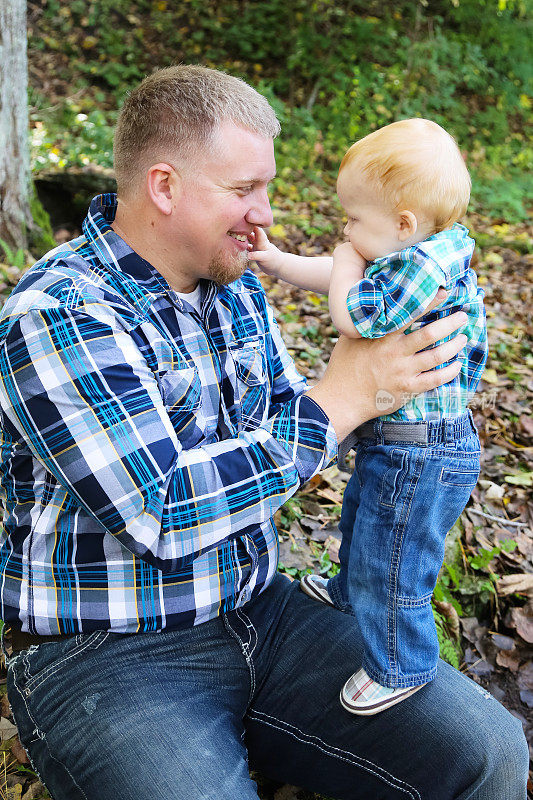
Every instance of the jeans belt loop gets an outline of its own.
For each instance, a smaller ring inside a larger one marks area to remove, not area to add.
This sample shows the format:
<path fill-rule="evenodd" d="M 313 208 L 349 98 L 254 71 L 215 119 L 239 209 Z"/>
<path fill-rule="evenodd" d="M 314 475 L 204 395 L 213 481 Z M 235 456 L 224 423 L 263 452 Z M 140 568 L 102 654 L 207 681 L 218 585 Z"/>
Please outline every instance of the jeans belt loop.
<path fill-rule="evenodd" d="M 446 423 L 446 444 L 453 443 L 457 437 L 458 426 L 456 420 L 447 420 Z"/>

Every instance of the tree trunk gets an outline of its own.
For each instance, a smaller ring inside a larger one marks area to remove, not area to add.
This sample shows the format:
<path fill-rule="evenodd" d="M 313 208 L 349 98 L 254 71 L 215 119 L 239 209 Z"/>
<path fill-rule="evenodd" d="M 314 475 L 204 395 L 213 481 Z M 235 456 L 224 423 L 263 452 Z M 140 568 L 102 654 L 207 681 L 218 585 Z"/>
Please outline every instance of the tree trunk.
<path fill-rule="evenodd" d="M 28 139 L 27 70 L 26 0 L 0 0 L 0 237 L 12 248 L 27 248 L 27 231 L 33 226 L 30 208 L 30 194 L 31 190 Z"/>

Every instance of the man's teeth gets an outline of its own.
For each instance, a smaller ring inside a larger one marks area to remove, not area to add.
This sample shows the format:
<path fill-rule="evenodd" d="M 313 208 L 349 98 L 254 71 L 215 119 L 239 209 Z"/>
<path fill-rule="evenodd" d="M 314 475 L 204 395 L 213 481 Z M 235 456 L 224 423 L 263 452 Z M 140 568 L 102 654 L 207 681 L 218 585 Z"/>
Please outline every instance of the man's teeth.
<path fill-rule="evenodd" d="M 247 242 L 249 240 L 248 239 L 247 235 L 241 234 L 232 233 L 230 232 L 229 234 L 231 237 L 243 242 Z"/>

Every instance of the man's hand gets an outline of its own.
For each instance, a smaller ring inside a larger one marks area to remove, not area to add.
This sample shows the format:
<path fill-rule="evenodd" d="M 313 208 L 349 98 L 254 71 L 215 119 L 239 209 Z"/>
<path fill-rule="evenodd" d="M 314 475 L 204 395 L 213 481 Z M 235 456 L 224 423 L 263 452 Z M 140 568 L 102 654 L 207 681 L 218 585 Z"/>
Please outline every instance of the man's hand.
<path fill-rule="evenodd" d="M 251 236 L 253 241 L 252 249 L 247 253 L 250 260 L 255 260 L 264 273 L 277 277 L 282 269 L 286 255 L 269 240 L 262 228 L 256 226 Z"/>
<path fill-rule="evenodd" d="M 405 396 L 424 392 L 446 383 L 456 377 L 462 367 L 459 360 L 437 371 L 436 367 L 454 358 L 465 346 L 468 338 L 461 334 L 435 348 L 425 349 L 450 335 L 468 321 L 465 312 L 457 312 L 406 335 L 404 329 L 373 340 L 340 338 L 333 351 L 324 376 L 307 394 L 320 405 L 334 426 L 339 443 L 355 428 L 367 420 L 400 408 L 405 402 Z M 433 302 L 424 313 L 441 303 L 446 297 L 444 290 L 439 290 Z"/>

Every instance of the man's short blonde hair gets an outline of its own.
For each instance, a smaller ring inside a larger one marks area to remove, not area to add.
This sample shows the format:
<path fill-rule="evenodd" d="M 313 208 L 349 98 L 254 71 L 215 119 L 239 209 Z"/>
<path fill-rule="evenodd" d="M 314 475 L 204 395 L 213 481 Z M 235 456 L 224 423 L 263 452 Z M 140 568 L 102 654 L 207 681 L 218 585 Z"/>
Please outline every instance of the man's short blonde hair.
<path fill-rule="evenodd" d="M 372 182 L 385 201 L 398 211 L 406 209 L 421 213 L 434 223 L 436 233 L 450 226 L 465 214 L 470 196 L 471 182 L 469 174 L 457 144 L 453 137 L 433 121 L 417 118 L 398 121 L 377 130 L 352 145 L 342 160 L 339 173 L 350 166 L 356 167 Z"/>
<path fill-rule="evenodd" d="M 277 137 L 281 128 L 274 111 L 266 99 L 244 81 L 219 71 L 196 65 L 177 65 L 157 71 L 145 79 L 127 96 L 118 119 L 114 140 L 114 165 L 119 195 L 127 194 L 137 184 L 151 165 L 174 159 L 191 160 L 211 144 L 217 125 L 230 121 L 264 137 Z"/>

